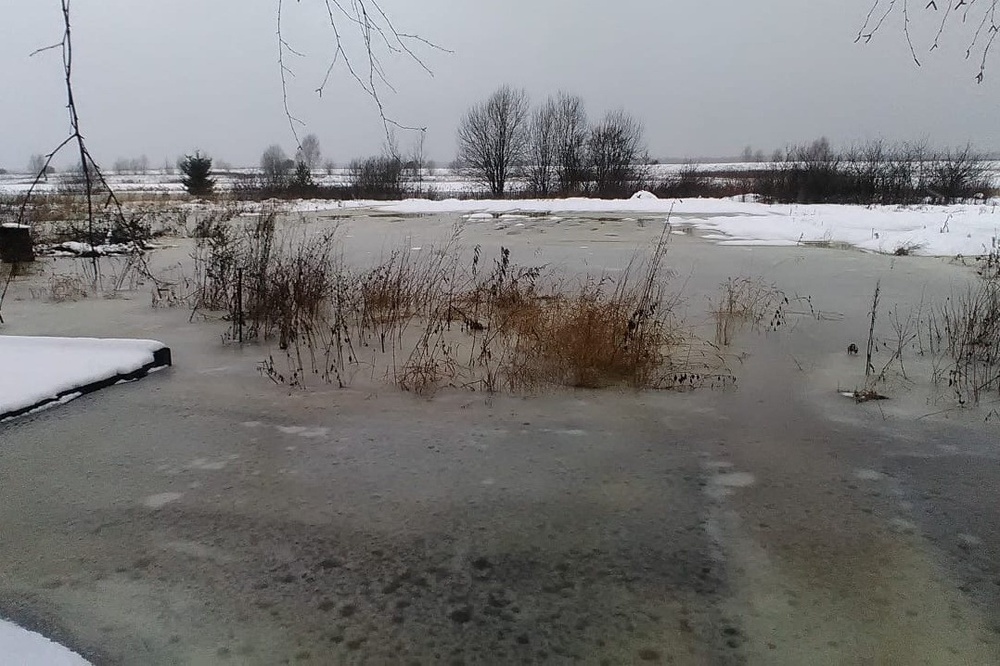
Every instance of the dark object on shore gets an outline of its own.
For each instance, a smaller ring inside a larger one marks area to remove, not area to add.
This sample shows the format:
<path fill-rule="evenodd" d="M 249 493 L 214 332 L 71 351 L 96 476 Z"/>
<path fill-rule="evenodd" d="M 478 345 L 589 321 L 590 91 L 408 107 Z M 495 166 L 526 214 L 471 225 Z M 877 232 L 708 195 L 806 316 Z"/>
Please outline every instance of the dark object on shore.
<path fill-rule="evenodd" d="M 846 352 L 850 355 L 856 355 L 859 353 L 859 349 L 857 345 L 853 343 L 851 343 L 848 347 Z"/>
<path fill-rule="evenodd" d="M 8 224 L 1 224 L 0 229 L 0 262 L 7 263 L 32 262 L 35 258 L 30 232 L 30 228 L 26 225 Z"/>

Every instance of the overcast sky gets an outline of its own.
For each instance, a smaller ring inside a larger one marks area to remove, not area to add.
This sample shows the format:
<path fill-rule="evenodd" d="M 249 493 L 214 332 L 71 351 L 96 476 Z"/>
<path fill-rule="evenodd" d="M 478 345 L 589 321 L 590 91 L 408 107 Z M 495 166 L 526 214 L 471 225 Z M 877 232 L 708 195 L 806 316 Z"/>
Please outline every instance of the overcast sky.
<path fill-rule="evenodd" d="M 583 96 L 593 119 L 613 108 L 623 107 L 643 120 L 651 155 L 660 157 L 735 156 L 748 144 L 767 150 L 827 135 L 836 145 L 880 136 L 892 140 L 927 139 L 938 146 L 972 142 L 984 150 L 1000 150 L 1000 61 L 981 86 L 975 83 L 976 65 L 963 59 L 968 36 L 957 32 L 918 69 L 911 60 L 901 33 L 901 15 L 891 20 L 875 41 L 864 47 L 853 42 L 870 5 L 868 0 L 699 0 L 691 3 L 635 0 L 381 0 L 400 31 L 416 33 L 454 52 L 418 49 L 434 76 L 402 58 L 387 58 L 385 67 L 397 93 L 386 93 L 387 113 L 404 124 L 427 127 L 426 152 L 443 165 L 455 156 L 455 126 L 466 108 L 505 82 L 525 88 L 536 101 L 560 89 Z M 73 3 L 77 102 L 85 133 L 95 157 L 102 163 L 145 154 L 155 166 L 197 148 L 235 165 L 255 165 L 266 146 L 278 142 L 291 154 L 295 145 L 283 113 L 275 32 L 275 0 L 103 0 Z M 23 169 L 31 154 L 51 151 L 68 133 L 58 50 L 32 57 L 28 54 L 61 38 L 59 0 L 3 0 L 0 59 L 0 166 Z M 286 1 L 285 36 L 304 57 L 291 56 L 290 107 L 320 139 L 324 155 L 340 163 L 379 151 L 385 137 L 374 106 L 340 68 L 321 100 L 315 93 L 334 49 L 323 0 Z M 399 143 L 406 149 L 415 137 L 400 132 Z M 918 18 L 918 29 L 931 29 L 931 21 Z M 56 164 L 75 162 L 68 153 Z"/>

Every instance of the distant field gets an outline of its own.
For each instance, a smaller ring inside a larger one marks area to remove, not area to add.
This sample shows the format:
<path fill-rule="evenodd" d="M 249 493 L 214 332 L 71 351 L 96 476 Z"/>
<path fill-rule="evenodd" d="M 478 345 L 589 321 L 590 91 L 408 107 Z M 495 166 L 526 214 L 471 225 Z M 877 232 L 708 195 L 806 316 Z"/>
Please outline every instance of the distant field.
<path fill-rule="evenodd" d="M 421 179 L 410 179 L 410 184 L 419 186 L 437 196 L 470 197 L 482 196 L 488 192 L 486 187 L 469 179 L 466 174 L 447 168 L 426 170 Z M 119 192 L 149 192 L 182 193 L 181 176 L 177 173 L 170 174 L 160 170 L 150 170 L 144 174 L 129 174 L 110 171 L 105 173 L 110 184 Z M 771 165 L 759 163 L 719 163 L 697 165 L 699 171 L 710 177 L 729 177 L 733 174 L 765 168 Z M 0 175 L 0 194 L 17 194 L 27 191 L 34 179 L 34 175 L 24 173 Z M 328 173 L 326 169 L 314 171 L 314 179 L 318 185 L 331 186 L 349 185 L 349 171 L 345 168 L 338 168 Z M 234 181 L 241 175 L 256 173 L 256 169 L 247 168 L 216 172 L 217 187 L 224 191 L 231 189 Z M 687 167 L 683 164 L 663 164 L 650 166 L 652 180 L 662 180 L 678 174 Z M 64 187 L 68 174 L 54 174 L 45 182 L 40 183 L 36 190 L 45 193 L 57 193 Z"/>

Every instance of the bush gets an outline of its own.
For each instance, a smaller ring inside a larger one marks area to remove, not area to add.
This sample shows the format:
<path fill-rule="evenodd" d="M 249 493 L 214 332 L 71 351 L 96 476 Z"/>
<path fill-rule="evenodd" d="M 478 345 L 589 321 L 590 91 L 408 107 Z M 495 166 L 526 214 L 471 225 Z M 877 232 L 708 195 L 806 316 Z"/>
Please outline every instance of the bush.
<path fill-rule="evenodd" d="M 835 203 L 868 205 L 913 204 L 925 201 L 944 204 L 990 195 L 992 191 L 988 163 L 984 157 L 967 147 L 932 155 L 921 145 L 904 144 L 895 146 L 887 145 L 881 141 L 873 141 L 843 153 L 835 152 L 824 138 L 807 145 L 790 148 L 782 160 L 777 161 L 768 169 L 757 172 L 750 187 L 767 201 L 778 203 Z"/>
<path fill-rule="evenodd" d="M 348 178 L 353 196 L 357 198 L 384 200 L 394 200 L 404 198 L 404 163 L 398 156 L 390 155 L 382 155 L 352 161 L 348 170 Z"/>
<path fill-rule="evenodd" d="M 929 176 L 927 180 L 927 189 L 937 203 L 947 204 L 969 199 L 985 197 L 991 192 L 992 188 L 989 176 L 989 169 L 984 155 L 977 153 L 968 145 L 961 149 L 946 151 L 935 158 L 931 164 Z"/>
<path fill-rule="evenodd" d="M 215 180 L 211 178 L 212 166 L 212 158 L 197 151 L 192 155 L 187 155 L 181 160 L 179 167 L 184 177 L 181 182 L 190 195 L 202 197 L 211 195 L 214 190 Z"/>
<path fill-rule="evenodd" d="M 353 189 L 347 186 L 321 186 L 314 183 L 299 186 L 293 178 L 283 182 L 273 183 L 258 174 L 236 174 L 232 186 L 232 196 L 239 201 L 264 201 L 270 199 L 318 199 L 337 200 L 354 198 Z"/>

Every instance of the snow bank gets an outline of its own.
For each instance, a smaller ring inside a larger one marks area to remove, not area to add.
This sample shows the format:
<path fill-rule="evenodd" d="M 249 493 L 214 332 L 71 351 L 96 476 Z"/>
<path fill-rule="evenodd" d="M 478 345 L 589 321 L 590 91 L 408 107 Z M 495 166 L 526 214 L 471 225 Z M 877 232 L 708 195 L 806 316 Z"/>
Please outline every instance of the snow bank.
<path fill-rule="evenodd" d="M 817 244 L 845 244 L 869 251 L 892 254 L 898 251 L 925 256 L 977 256 L 1000 247 L 1000 209 L 997 201 L 939 206 L 774 205 L 759 203 L 754 196 L 726 199 L 659 199 L 639 194 L 628 200 L 605 200 L 582 198 L 550 200 L 448 200 L 436 201 L 413 199 L 395 202 L 353 201 L 304 201 L 293 204 L 293 210 L 302 212 L 341 208 L 369 208 L 401 214 L 464 214 L 469 222 L 514 214 L 550 215 L 554 214 L 623 213 L 672 216 L 671 222 L 689 225 L 711 233 L 707 238 L 728 244 L 776 245 Z"/>
<path fill-rule="evenodd" d="M 170 363 L 169 351 L 162 343 L 150 340 L 133 340 L 0 336 L 0 420 L 69 400 L 79 395 L 119 381 L 138 378 L 150 370 Z"/>
<path fill-rule="evenodd" d="M 994 203 L 944 206 L 886 206 L 870 207 L 839 205 L 772 206 L 761 204 L 741 204 L 747 208 L 744 215 L 706 215 L 701 219 L 689 220 L 695 227 L 724 235 L 726 244 L 746 243 L 783 245 L 794 244 L 846 244 L 865 250 L 888 254 L 903 253 L 931 256 L 981 255 L 1000 247 L 1000 211 Z"/>
<path fill-rule="evenodd" d="M 0 619 L 0 652 L 3 664 L 58 666 L 90 666 L 89 662 L 77 654 L 37 633 L 26 630 Z"/>
<path fill-rule="evenodd" d="M 689 211 L 725 214 L 741 212 L 747 204 L 725 199 L 659 199 L 652 195 L 646 196 L 639 192 L 635 198 L 612 200 L 586 198 L 494 200 L 447 199 L 442 200 L 414 199 L 392 202 L 368 200 L 344 201 L 322 200 L 303 200 L 290 202 L 290 212 L 317 212 L 329 210 L 369 208 L 401 214 L 424 214 L 485 213 L 498 215 L 513 213 L 634 213 L 667 214 L 673 209 L 677 212 Z"/>

